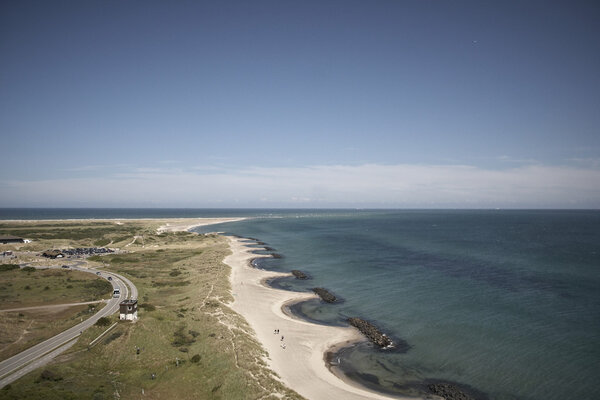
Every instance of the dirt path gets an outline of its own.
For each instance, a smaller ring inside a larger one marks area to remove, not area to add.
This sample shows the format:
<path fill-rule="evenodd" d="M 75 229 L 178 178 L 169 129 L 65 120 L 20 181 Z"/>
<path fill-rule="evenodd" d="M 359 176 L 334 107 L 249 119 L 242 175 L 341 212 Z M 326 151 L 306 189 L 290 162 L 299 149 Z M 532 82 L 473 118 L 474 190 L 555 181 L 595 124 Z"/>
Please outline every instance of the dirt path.
<path fill-rule="evenodd" d="M 96 301 L 83 302 L 75 303 L 62 304 L 52 305 L 48 305 L 28 307 L 15 308 L 11 309 L 4 309 L 0 310 L 0 312 L 6 312 L 27 311 L 39 309 L 58 308 L 67 308 L 73 306 L 83 305 L 90 304 L 94 304 L 102 302 L 106 302 L 109 300 L 98 300 Z"/>

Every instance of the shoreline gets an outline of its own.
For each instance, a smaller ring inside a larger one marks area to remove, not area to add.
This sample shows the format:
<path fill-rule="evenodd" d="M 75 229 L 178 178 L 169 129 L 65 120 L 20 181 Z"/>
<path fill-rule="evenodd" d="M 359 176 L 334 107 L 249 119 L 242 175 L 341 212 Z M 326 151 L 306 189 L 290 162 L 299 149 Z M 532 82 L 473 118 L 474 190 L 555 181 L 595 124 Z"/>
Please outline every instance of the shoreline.
<path fill-rule="evenodd" d="M 286 311 L 285 308 L 299 302 L 320 298 L 314 293 L 289 291 L 270 287 L 266 281 L 278 277 L 289 277 L 293 274 L 258 269 L 251 266 L 250 261 L 254 259 L 273 257 L 254 253 L 257 249 L 265 247 L 259 240 L 254 243 L 243 242 L 246 238 L 224 236 L 232 253 L 223 260 L 231 269 L 230 279 L 231 291 L 234 301 L 229 306 L 244 318 L 254 331 L 254 335 L 266 351 L 265 362 L 283 384 L 308 399 L 324 399 L 339 398 L 351 400 L 368 399 L 387 400 L 398 399 L 417 400 L 413 397 L 410 398 L 384 394 L 365 387 L 340 373 L 334 373 L 336 366 L 328 363 L 328 357 L 341 349 L 367 340 L 358 330 L 349 326 L 340 327 L 313 323 Z M 248 217 L 232 218 L 85 218 L 34 220 L 3 220 L 3 222 L 63 222 L 67 221 L 88 222 L 111 222 L 119 225 L 121 221 L 157 222 L 156 233 L 188 231 L 196 227 L 244 220 Z M 274 335 L 273 329 L 279 329 L 280 334 Z M 282 342 L 281 336 L 286 337 Z"/>
<path fill-rule="evenodd" d="M 231 267 L 230 283 L 234 300 L 230 307 L 245 318 L 255 332 L 256 337 L 268 353 L 267 364 L 280 378 L 285 385 L 308 399 L 323 399 L 340 398 L 352 400 L 357 399 L 375 399 L 386 400 L 407 398 L 396 396 L 388 396 L 368 389 L 344 377 L 334 373 L 326 361 L 330 353 L 366 340 L 355 328 L 320 325 L 289 315 L 284 311 L 285 307 L 298 302 L 318 298 L 316 294 L 282 290 L 266 286 L 265 281 L 276 277 L 291 276 L 291 274 L 257 269 L 250 266 L 250 261 L 255 258 L 268 258 L 268 255 L 258 255 L 252 252 L 257 248 L 252 248 L 240 238 L 227 236 L 232 254 L 225 258 L 224 262 Z M 274 329 L 279 329 L 279 334 L 274 334 Z"/>

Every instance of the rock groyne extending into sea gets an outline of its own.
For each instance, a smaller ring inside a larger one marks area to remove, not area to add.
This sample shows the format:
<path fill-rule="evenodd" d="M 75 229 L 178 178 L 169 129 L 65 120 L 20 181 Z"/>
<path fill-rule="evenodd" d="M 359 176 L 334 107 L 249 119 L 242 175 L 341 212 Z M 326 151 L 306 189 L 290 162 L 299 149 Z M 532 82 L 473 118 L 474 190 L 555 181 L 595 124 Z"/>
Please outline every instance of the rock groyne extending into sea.
<path fill-rule="evenodd" d="M 355 327 L 372 342 L 381 348 L 393 347 L 393 343 L 391 339 L 383 333 L 379 331 L 379 329 L 370 323 L 360 318 L 352 317 L 348 318 L 348 322 Z"/>

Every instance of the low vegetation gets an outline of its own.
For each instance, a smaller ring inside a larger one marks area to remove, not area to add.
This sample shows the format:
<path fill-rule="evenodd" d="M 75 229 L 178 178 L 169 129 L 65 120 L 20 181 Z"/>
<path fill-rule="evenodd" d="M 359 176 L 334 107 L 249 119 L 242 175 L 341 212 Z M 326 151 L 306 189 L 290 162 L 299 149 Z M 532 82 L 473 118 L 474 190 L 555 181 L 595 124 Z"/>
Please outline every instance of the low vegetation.
<path fill-rule="evenodd" d="M 232 299 L 229 284 L 229 268 L 222 261 L 229 251 L 226 241 L 223 237 L 194 235 L 187 232 L 155 234 L 155 227 L 136 225 L 134 230 L 126 222 L 115 231 L 99 229 L 102 237 L 80 238 L 76 240 L 93 242 L 103 238 L 121 235 L 128 229 L 138 232 L 144 230 L 144 245 L 138 244 L 139 240 L 126 248 L 127 253 L 111 254 L 90 258 L 91 262 L 126 276 L 135 283 L 139 291 L 139 320 L 135 323 L 121 322 L 93 347 L 88 350 L 88 344 L 106 330 L 107 326 L 95 326 L 85 331 L 75 346 L 55 360 L 51 371 L 62 380 L 40 379 L 41 370 L 35 371 L 15 382 L 0 395 L 4 399 L 107 399 L 120 398 L 235 399 L 299 399 L 298 395 L 283 386 L 266 365 L 264 350 L 253 337 L 251 329 L 242 317 L 232 311 L 227 305 Z M 110 316 L 109 325 L 118 320 L 117 316 Z"/>
<path fill-rule="evenodd" d="M 19 265 L 15 264 L 0 264 L 0 272 L 10 271 L 12 270 L 19 269 Z"/>
<path fill-rule="evenodd" d="M 96 321 L 95 325 L 102 327 L 107 326 L 111 324 L 111 322 L 110 318 L 106 317 L 101 317 Z"/>
<path fill-rule="evenodd" d="M 82 305 L 60 308 L 41 308 L 9 312 L 0 312 L 0 360 L 4 360 L 73 326 L 90 317 L 105 305 L 104 303 L 90 305 Z"/>
<path fill-rule="evenodd" d="M 103 279 L 88 273 L 67 269 L 37 269 L 30 266 L 20 269 L 14 269 L 0 273 L 0 310 L 25 307 L 82 302 L 92 301 L 110 297 L 112 290 L 111 284 Z"/>

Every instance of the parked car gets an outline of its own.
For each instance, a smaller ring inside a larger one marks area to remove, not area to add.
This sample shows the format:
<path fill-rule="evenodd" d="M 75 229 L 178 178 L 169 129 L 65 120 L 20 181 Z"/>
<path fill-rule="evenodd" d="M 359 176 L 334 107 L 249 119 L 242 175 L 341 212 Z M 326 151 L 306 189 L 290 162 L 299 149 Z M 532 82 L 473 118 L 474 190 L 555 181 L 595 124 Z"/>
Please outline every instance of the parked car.
<path fill-rule="evenodd" d="M 110 275 L 107 279 L 110 281 L 112 281 L 112 277 Z"/>
<path fill-rule="evenodd" d="M 96 275 L 100 275 L 101 273 L 100 272 L 96 272 Z"/>
<path fill-rule="evenodd" d="M 68 265 L 63 265 L 60 267 L 64 268 L 68 268 L 66 269 L 70 268 Z"/>

